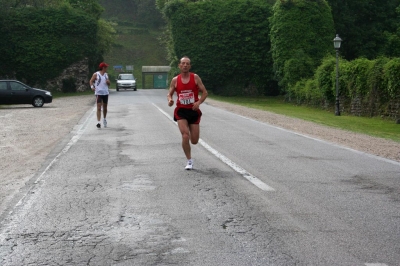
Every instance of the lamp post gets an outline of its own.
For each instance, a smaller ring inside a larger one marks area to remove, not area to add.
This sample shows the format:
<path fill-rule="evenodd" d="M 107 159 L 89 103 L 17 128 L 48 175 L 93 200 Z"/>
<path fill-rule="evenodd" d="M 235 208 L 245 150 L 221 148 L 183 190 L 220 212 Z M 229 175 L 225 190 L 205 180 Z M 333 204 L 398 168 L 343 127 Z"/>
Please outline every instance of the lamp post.
<path fill-rule="evenodd" d="M 336 95 L 335 110 L 335 114 L 336 116 L 340 116 L 340 112 L 339 93 L 339 50 L 341 46 L 342 39 L 340 38 L 338 34 L 335 35 L 337 36 L 333 39 L 334 47 L 336 51 Z"/>

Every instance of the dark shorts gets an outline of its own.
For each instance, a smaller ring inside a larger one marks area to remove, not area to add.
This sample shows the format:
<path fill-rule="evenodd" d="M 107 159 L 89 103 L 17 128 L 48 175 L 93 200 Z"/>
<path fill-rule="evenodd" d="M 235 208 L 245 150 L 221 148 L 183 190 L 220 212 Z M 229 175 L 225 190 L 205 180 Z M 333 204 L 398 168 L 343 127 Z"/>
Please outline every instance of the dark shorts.
<path fill-rule="evenodd" d="M 108 102 L 108 95 L 95 95 L 96 97 L 96 102 L 98 103 L 102 103 L 107 104 Z"/>
<path fill-rule="evenodd" d="M 188 124 L 199 124 L 202 114 L 203 113 L 199 110 L 194 111 L 194 110 L 186 108 L 182 108 L 176 107 L 174 111 L 174 121 L 184 119 L 188 121 Z"/>

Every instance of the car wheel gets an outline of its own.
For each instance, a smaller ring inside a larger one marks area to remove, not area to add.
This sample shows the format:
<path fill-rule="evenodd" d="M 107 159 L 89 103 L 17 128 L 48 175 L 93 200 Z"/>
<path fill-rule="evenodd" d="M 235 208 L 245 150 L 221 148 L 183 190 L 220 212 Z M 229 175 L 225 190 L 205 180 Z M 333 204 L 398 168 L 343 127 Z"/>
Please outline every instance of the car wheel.
<path fill-rule="evenodd" d="M 119 89 L 120 88 L 116 87 L 116 91 L 119 91 Z"/>
<path fill-rule="evenodd" d="M 33 100 L 32 105 L 35 107 L 42 107 L 44 104 L 44 99 L 42 97 L 38 96 L 36 96 Z"/>
<path fill-rule="evenodd" d="M 134 91 L 137 91 L 136 87 L 135 89 L 134 87 Z"/>

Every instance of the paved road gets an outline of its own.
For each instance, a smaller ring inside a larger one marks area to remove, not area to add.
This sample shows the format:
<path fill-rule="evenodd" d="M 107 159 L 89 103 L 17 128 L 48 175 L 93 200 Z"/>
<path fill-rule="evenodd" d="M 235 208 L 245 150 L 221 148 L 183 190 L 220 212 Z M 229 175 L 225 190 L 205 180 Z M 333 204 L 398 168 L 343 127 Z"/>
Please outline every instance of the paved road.
<path fill-rule="evenodd" d="M 180 134 L 175 123 L 171 121 L 172 108 L 167 107 L 166 90 L 141 90 L 114 92 L 110 95 L 108 128 L 96 129 L 94 110 L 90 110 L 82 119 L 79 127 L 58 146 L 35 177 L 36 182 L 27 188 L 10 214 L 0 221 L 0 265 L 263 265 L 400 265 L 400 164 L 303 136 L 233 114 L 206 104 L 202 105 L 201 143 L 193 148 L 194 171 L 184 171 L 185 161 L 180 144 Z"/>

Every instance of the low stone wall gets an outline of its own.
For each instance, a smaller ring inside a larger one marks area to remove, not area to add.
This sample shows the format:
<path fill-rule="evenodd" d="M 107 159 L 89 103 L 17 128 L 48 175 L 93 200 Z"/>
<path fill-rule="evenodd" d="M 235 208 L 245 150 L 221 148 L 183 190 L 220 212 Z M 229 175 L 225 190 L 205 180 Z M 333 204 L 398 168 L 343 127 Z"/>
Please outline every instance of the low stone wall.
<path fill-rule="evenodd" d="M 400 96 L 396 98 L 391 100 L 383 105 L 380 101 L 379 97 L 374 98 L 373 100 L 367 101 L 358 96 L 354 96 L 349 105 L 349 110 L 352 115 L 361 116 L 374 116 L 389 117 L 395 119 L 395 120 L 400 119 Z"/>

